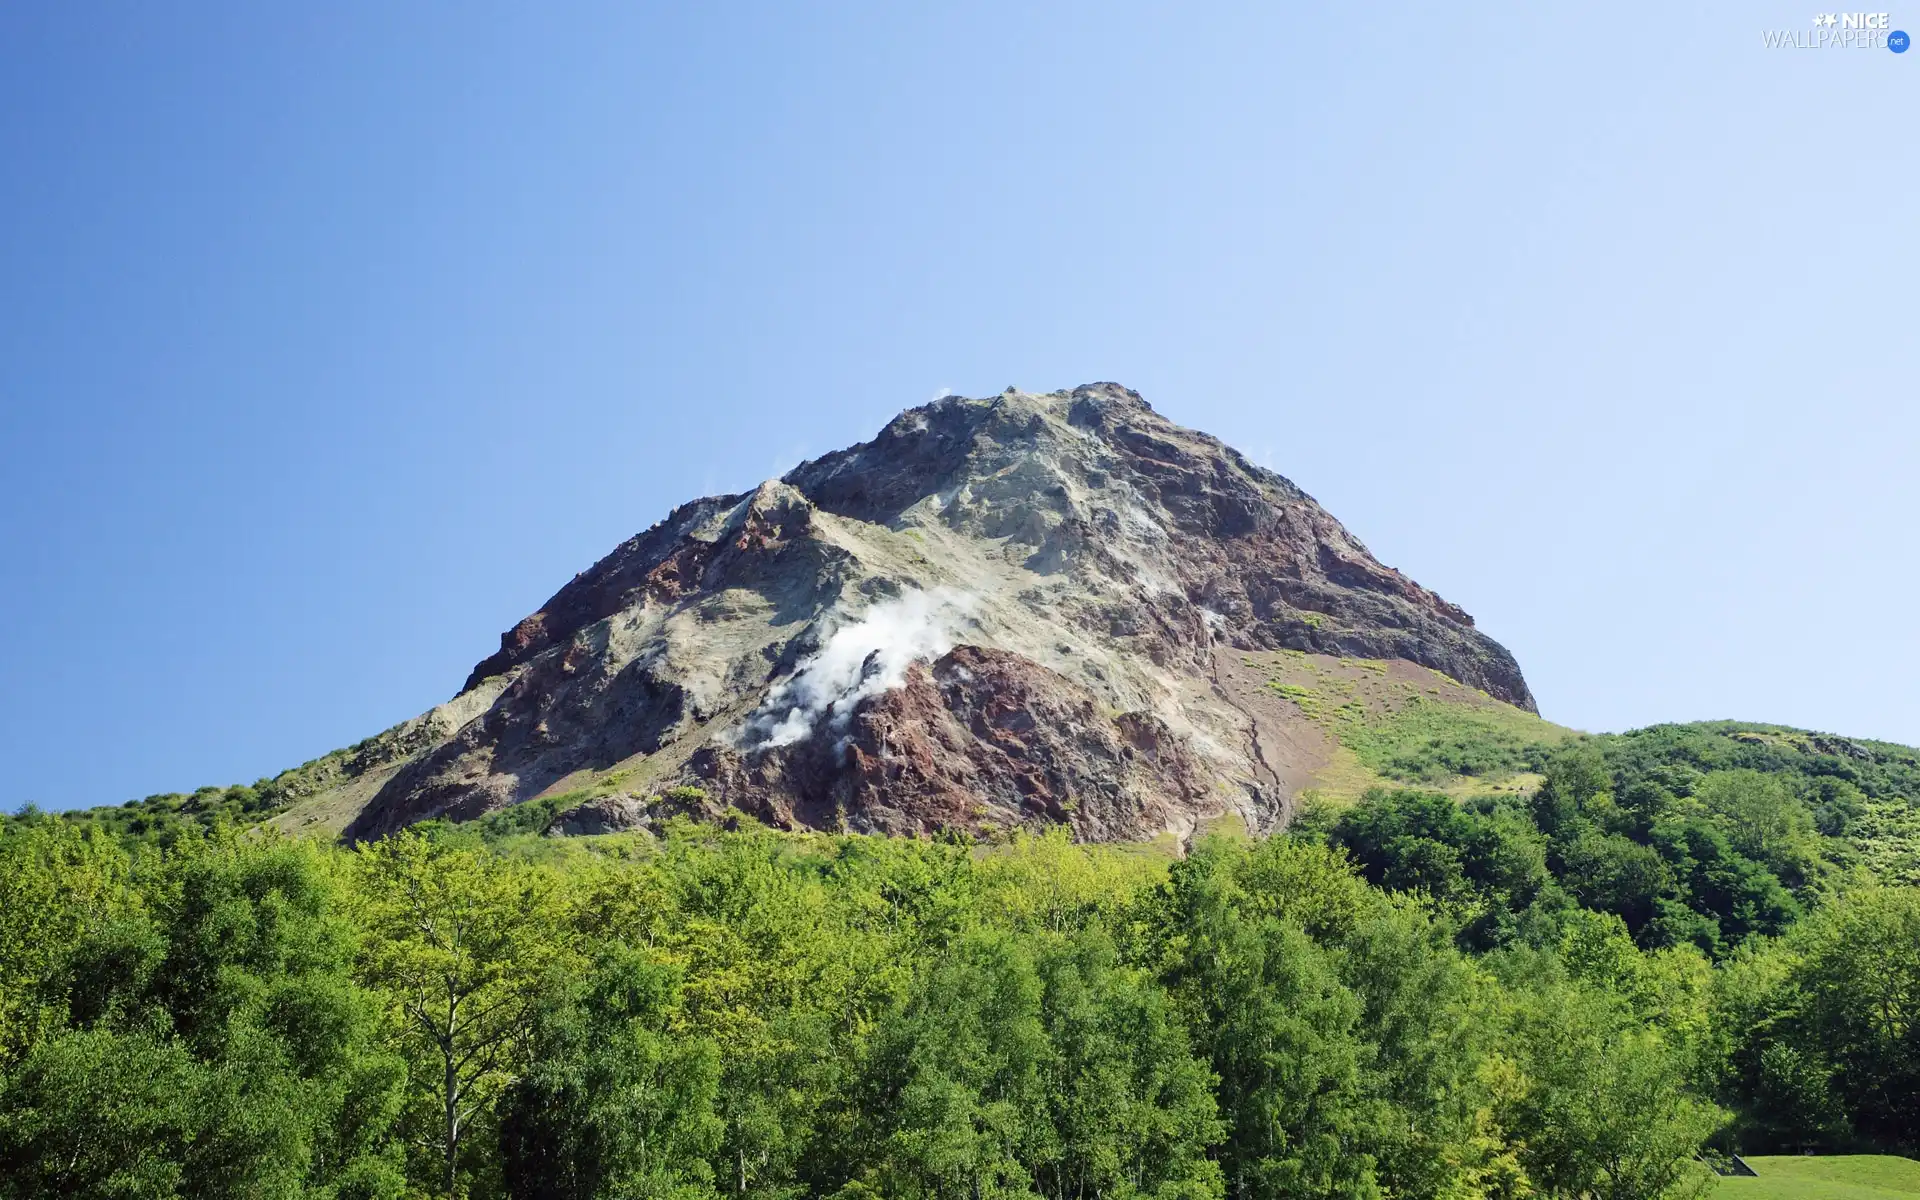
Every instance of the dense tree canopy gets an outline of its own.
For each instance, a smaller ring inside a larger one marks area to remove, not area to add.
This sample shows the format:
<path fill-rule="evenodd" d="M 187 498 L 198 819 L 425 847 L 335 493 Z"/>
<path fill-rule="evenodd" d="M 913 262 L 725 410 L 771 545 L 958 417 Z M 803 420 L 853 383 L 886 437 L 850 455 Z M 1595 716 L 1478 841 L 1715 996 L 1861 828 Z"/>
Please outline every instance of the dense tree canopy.
<path fill-rule="evenodd" d="M 1466 798 L 1388 791 L 1269 840 L 1202 838 L 1183 856 L 1024 837 L 994 846 L 673 826 L 662 837 L 545 838 L 526 820 L 429 827 L 349 850 L 211 824 L 142 837 L 99 823 L 28 817 L 0 824 L 0 1196 L 233 1197 L 1040 1197 L 1051 1200 L 1681 1196 L 1705 1179 L 1701 1154 L 1809 1149 L 1920 1152 L 1920 892 L 1874 876 L 1828 843 L 1879 803 L 1881 779 L 1788 778 L 1739 761 L 1685 767 L 1581 743 L 1547 758 L 1535 792 Z"/>

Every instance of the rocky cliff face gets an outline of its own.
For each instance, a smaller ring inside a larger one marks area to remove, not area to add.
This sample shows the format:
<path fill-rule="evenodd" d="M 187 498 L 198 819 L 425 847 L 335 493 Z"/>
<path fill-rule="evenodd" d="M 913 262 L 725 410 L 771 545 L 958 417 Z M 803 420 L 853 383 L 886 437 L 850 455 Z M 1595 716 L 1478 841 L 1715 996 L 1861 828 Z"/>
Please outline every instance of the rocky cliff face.
<path fill-rule="evenodd" d="M 1212 438 L 1171 424 L 1125 387 L 1102 383 L 1053 394 L 947 399 L 900 414 L 874 440 L 805 464 L 748 494 L 696 500 L 618 548 L 504 635 L 499 650 L 476 666 L 462 694 L 496 695 L 480 714 L 408 760 L 358 816 L 348 834 L 371 837 L 428 817 L 462 818 L 593 782 L 619 790 L 574 822 L 595 829 L 645 819 L 664 792 L 717 814 L 730 807 L 783 826 L 907 833 L 1065 822 L 1083 839 L 1147 838 L 1233 815 L 1259 830 L 1284 820 L 1297 779 L 1284 748 L 1299 743 L 1249 703 L 1235 653 L 1285 648 L 1421 664 L 1513 705 L 1534 707 L 1516 662 L 1462 611 L 1377 560 L 1306 494 Z"/>

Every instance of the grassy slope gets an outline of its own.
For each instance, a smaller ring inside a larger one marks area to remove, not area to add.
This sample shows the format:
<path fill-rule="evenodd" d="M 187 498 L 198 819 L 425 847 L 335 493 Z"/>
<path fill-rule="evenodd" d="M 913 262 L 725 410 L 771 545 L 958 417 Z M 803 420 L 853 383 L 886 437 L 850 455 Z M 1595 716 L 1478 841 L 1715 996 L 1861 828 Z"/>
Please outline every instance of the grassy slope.
<path fill-rule="evenodd" d="M 1342 807 L 1372 787 L 1416 786 L 1457 795 L 1528 791 L 1538 784 L 1538 765 L 1553 748 L 1582 735 L 1463 685 L 1435 671 L 1402 661 L 1340 659 L 1292 651 L 1246 656 L 1246 663 L 1268 673 L 1267 686 L 1338 743 L 1331 761 L 1317 773 L 1311 790 L 1319 799 Z"/>
<path fill-rule="evenodd" d="M 1767 1156 L 1746 1159 L 1759 1175 L 1755 1177 L 1730 1177 L 1719 1180 L 1711 1195 L 1714 1200 L 1897 1200 L 1920 1197 L 1920 1162 L 1890 1156 L 1853 1155 L 1849 1156 Z"/>
<path fill-rule="evenodd" d="M 250 785 L 201 788 L 191 794 L 157 794 L 118 805 L 63 811 L 57 817 L 70 822 L 95 825 L 119 837 L 165 840 L 188 828 L 209 828 L 217 824 L 272 826 L 282 831 L 334 837 L 377 787 L 403 762 L 411 747 L 407 736 L 413 721 Z M 310 811 L 331 816 L 343 796 L 357 801 L 336 818 L 315 823 Z"/>
<path fill-rule="evenodd" d="M 1538 767 L 1556 747 L 1587 737 L 1602 750 L 1612 766 L 1643 777 L 1651 765 L 1683 774 L 1742 768 L 1783 776 L 1798 794 L 1806 794 L 1822 780 L 1844 780 L 1859 790 L 1862 807 L 1840 839 L 1861 866 L 1882 880 L 1920 885 L 1920 748 L 1757 723 L 1721 721 L 1655 726 L 1622 734 L 1585 735 L 1542 719 L 1411 663 L 1336 658 L 1286 651 L 1244 658 L 1267 675 L 1267 686 L 1338 743 L 1331 760 L 1319 770 L 1304 799 L 1344 808 L 1371 787 L 1417 787 L 1458 796 L 1529 792 L 1539 784 Z"/>

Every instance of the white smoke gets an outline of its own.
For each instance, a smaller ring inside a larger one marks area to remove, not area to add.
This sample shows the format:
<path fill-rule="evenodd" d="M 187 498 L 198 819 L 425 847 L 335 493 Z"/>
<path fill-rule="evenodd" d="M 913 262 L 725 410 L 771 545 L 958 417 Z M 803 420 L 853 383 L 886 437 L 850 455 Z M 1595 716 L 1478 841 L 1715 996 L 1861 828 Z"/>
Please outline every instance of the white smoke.
<path fill-rule="evenodd" d="M 912 591 L 873 606 L 860 619 L 836 630 L 819 651 L 805 659 L 793 676 L 774 689 L 740 729 L 737 742 L 745 749 L 769 749 L 795 744 L 811 736 L 823 718 L 829 717 L 832 731 L 843 734 L 859 701 L 903 685 L 910 664 L 935 659 L 952 648 L 952 627 L 969 606 L 966 598 L 942 588 L 932 592 Z"/>

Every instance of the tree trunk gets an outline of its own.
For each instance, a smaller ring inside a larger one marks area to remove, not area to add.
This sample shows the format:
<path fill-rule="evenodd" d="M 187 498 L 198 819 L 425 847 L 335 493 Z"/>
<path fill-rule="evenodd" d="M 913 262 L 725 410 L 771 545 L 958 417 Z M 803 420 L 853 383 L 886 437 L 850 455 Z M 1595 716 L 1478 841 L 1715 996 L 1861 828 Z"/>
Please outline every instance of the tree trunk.
<path fill-rule="evenodd" d="M 445 1114 L 445 1168 L 444 1183 L 447 1197 L 451 1200 L 456 1195 L 457 1175 L 457 1158 L 460 1129 L 458 1108 L 459 1092 L 456 1062 L 452 1054 L 447 1053 L 444 1084 Z"/>

